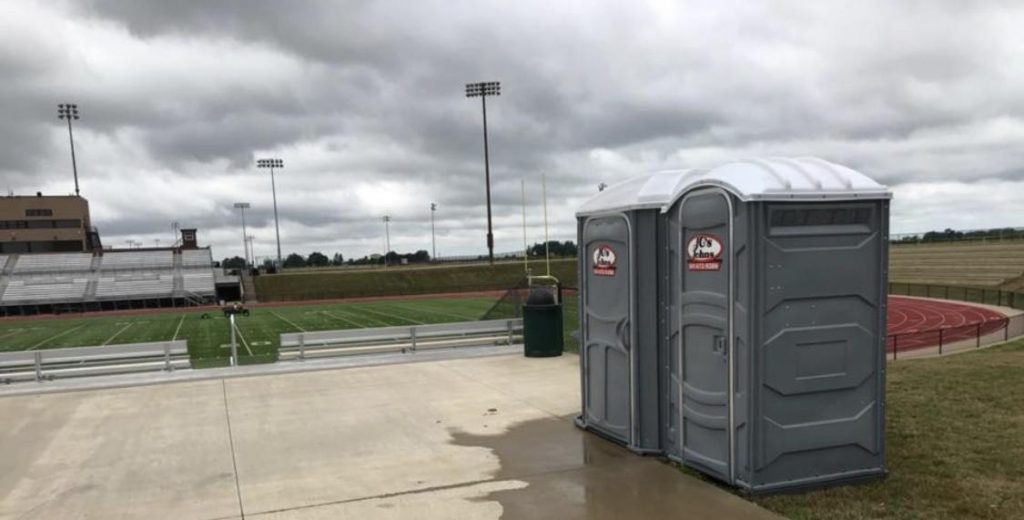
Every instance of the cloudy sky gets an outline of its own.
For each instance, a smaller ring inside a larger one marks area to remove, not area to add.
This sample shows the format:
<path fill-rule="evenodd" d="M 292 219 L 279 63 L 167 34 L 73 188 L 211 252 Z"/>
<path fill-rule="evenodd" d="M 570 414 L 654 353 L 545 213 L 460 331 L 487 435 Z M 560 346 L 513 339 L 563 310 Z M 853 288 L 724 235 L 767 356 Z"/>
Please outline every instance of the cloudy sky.
<path fill-rule="evenodd" d="M 708 167 L 728 160 L 761 155 L 816 155 L 859 169 L 894 187 L 893 232 L 1024 224 L 1024 3 L 1007 1 L 691 2 L 655 1 L 304 1 L 239 0 L 218 2 L 146 0 L 0 1 L 0 188 L 19 194 L 73 192 L 67 129 L 56 117 L 56 104 L 74 101 L 81 109 L 74 133 L 81 185 L 106 245 L 122 246 L 129 240 L 169 242 L 172 222 L 200 228 L 200 240 L 213 246 L 217 258 L 241 253 L 240 219 L 231 203 L 246 200 L 253 206 L 247 219 L 258 256 L 274 254 L 274 229 L 269 174 L 254 167 L 258 157 L 279 157 L 286 163 L 277 180 L 283 250 L 360 256 L 383 249 L 383 213 L 391 214 L 393 250 L 430 249 L 429 204 L 436 201 L 439 255 L 473 254 L 485 251 L 485 216 L 480 103 L 463 97 L 466 81 L 501 80 L 503 94 L 488 103 L 496 251 L 521 249 L 520 180 L 526 179 L 531 243 L 541 240 L 540 178 L 547 175 L 552 238 L 575 239 L 572 213 L 600 184 L 663 168 Z"/>

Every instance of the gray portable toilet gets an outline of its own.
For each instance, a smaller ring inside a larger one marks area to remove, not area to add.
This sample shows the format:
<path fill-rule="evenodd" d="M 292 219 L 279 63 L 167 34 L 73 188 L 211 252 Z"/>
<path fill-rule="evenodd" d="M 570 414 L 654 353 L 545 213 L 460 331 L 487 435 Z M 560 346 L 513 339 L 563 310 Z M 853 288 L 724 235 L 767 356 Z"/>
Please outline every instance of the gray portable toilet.
<path fill-rule="evenodd" d="M 577 213 L 578 224 L 580 305 L 581 414 L 577 419 L 577 425 L 615 440 L 638 452 L 662 453 L 661 395 L 665 392 L 658 375 L 661 371 L 659 327 L 658 276 L 658 225 L 661 210 L 672 197 L 679 179 L 690 170 L 664 172 L 636 178 L 609 187 L 584 204 Z"/>
<path fill-rule="evenodd" d="M 584 393 L 598 394 L 597 385 L 613 385 L 602 390 L 606 395 L 630 394 L 639 400 L 638 408 L 659 407 L 659 453 L 749 492 L 766 492 L 866 479 L 884 474 L 884 357 L 889 190 L 857 172 L 816 158 L 746 160 L 703 171 L 687 171 L 670 179 L 663 173 L 629 182 L 646 187 L 659 186 L 657 198 L 662 199 L 653 240 L 642 241 L 633 253 L 638 258 L 655 250 L 658 285 L 651 293 L 630 294 L 636 324 L 657 322 L 657 375 L 639 368 L 635 373 L 641 389 L 648 378 L 656 378 L 657 395 L 619 386 L 617 381 L 599 378 L 599 364 L 581 353 Z M 581 282 L 581 314 L 587 315 L 595 298 L 616 299 L 608 295 L 587 294 L 591 287 Z M 653 293 L 657 301 L 656 321 L 635 313 Z M 640 237 L 645 222 L 640 220 L 631 232 Z M 581 245 L 591 238 L 581 227 Z M 649 346 L 639 342 L 640 358 Z M 595 283 L 581 271 L 581 280 Z M 585 428 L 601 429 L 583 420 Z"/>

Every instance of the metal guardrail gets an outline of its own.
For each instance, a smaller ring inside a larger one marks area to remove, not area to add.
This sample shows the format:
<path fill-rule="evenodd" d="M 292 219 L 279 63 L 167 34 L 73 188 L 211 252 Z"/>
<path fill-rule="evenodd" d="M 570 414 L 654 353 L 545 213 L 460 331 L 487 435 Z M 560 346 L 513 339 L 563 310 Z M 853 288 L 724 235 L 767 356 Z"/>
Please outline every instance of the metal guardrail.
<path fill-rule="evenodd" d="M 476 346 L 505 345 L 513 343 L 522 336 L 522 318 L 408 326 L 293 333 L 281 334 L 280 339 L 279 359 L 299 359 L 390 352 L 410 352 L 420 350 Z"/>
<path fill-rule="evenodd" d="M 1024 315 L 1016 315 L 969 324 L 890 334 L 886 338 L 886 351 L 896 360 L 900 353 L 928 348 L 938 348 L 938 354 L 970 348 L 978 348 L 1007 341 L 1024 336 Z M 897 282 L 888 282 L 888 294 L 939 299 L 1008 307 L 1016 309 L 1024 309 L 1024 293 L 996 288 Z"/>
<path fill-rule="evenodd" d="M 962 285 L 947 285 L 897 282 L 888 282 L 888 294 L 925 297 L 1001 306 L 1024 310 L 1024 292 L 999 289 L 995 287 L 977 287 Z"/>
<path fill-rule="evenodd" d="M 0 353 L 0 383 L 35 381 L 39 382 L 61 378 L 119 374 L 163 370 L 168 371 L 191 367 L 186 340 L 175 341 L 51 349 Z"/>

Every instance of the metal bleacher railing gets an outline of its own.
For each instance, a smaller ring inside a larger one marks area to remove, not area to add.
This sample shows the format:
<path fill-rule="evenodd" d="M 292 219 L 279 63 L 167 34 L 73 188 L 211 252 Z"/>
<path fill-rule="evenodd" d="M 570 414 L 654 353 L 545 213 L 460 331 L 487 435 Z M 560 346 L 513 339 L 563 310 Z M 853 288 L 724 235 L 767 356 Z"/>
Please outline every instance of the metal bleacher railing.
<path fill-rule="evenodd" d="M 936 349 L 938 354 L 991 345 L 1004 342 L 1024 335 L 1024 314 L 957 326 L 943 327 L 888 335 L 886 343 L 887 352 L 891 353 L 893 359 L 897 359 L 901 352 L 918 351 L 929 348 Z M 898 295 L 953 300 L 986 305 L 992 305 L 1024 310 L 1024 293 L 993 288 L 893 282 L 888 283 L 888 294 Z"/>
<path fill-rule="evenodd" d="M 391 352 L 412 352 L 420 350 L 477 346 L 511 345 L 522 337 L 522 319 L 499 319 L 493 320 L 377 328 L 293 333 L 282 334 L 280 340 L 279 359 L 297 359 Z"/>
<path fill-rule="evenodd" d="M 169 371 L 191 367 L 186 340 L 175 341 L 84 347 L 62 348 L 0 353 L 0 383 L 31 381 L 39 382 L 63 378 L 120 374 L 153 371 Z"/>

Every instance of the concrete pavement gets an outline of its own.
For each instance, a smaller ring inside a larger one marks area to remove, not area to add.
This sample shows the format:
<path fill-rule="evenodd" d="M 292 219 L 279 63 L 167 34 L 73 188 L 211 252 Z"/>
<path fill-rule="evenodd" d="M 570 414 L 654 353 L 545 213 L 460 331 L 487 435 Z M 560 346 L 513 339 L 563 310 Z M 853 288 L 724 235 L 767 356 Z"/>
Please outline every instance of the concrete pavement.
<path fill-rule="evenodd" d="M 297 519 L 374 518 L 776 518 L 761 508 L 653 459 L 636 456 L 619 447 L 576 429 L 570 419 L 579 409 L 578 357 L 567 355 L 559 358 L 537 359 L 502 356 L 186 382 L 159 385 L 0 398 L 0 519 L 49 518 Z"/>

